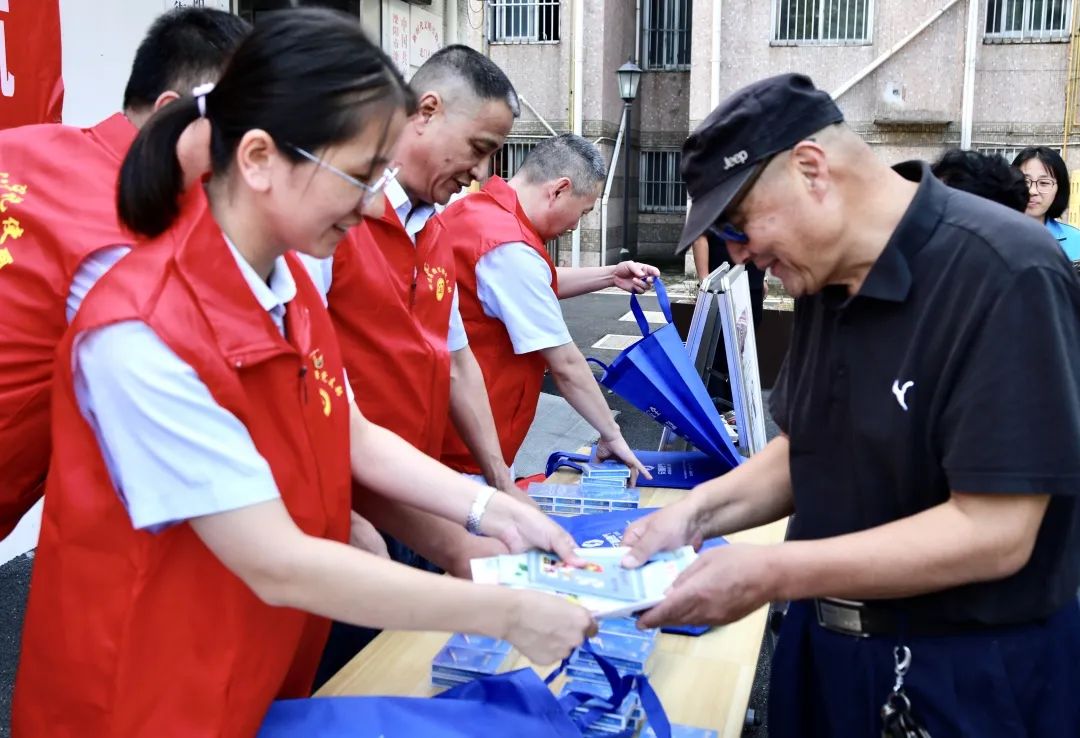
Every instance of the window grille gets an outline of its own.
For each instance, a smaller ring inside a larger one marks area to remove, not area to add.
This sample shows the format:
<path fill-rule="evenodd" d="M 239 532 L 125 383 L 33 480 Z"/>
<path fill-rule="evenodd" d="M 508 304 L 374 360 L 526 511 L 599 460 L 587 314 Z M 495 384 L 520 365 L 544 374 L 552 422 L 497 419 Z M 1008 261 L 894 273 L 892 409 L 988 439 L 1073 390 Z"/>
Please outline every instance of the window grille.
<path fill-rule="evenodd" d="M 984 154 L 996 154 L 1000 156 L 1010 164 L 1014 161 L 1015 157 L 1027 146 L 989 145 L 975 147 L 977 151 Z M 1060 147 L 1051 145 L 1050 148 L 1056 151 L 1060 154 Z"/>
<path fill-rule="evenodd" d="M 517 172 L 528 153 L 537 145 L 532 142 L 508 141 L 492 156 L 492 173 L 508 181 Z"/>
<path fill-rule="evenodd" d="M 281 11 L 286 11 L 295 7 L 325 7 L 341 11 L 359 17 L 360 11 L 360 0 L 301 0 L 297 4 L 290 0 L 237 0 L 234 6 L 237 14 L 248 22 L 253 24 L 265 19 L 270 14 Z"/>
<path fill-rule="evenodd" d="M 493 42 L 522 43 L 555 42 L 560 39 L 560 10 L 561 0 L 488 0 L 489 14 L 489 39 Z"/>
<path fill-rule="evenodd" d="M 988 0 L 985 30 L 985 39 L 989 41 L 1068 41 L 1071 25 L 1071 2 L 1067 0 Z"/>
<path fill-rule="evenodd" d="M 868 44 L 872 42 L 873 0 L 774 0 L 773 11 L 773 43 L 782 45 L 793 44 Z"/>
<path fill-rule="evenodd" d="M 689 69 L 691 45 L 691 0 L 644 0 L 643 35 L 645 68 L 652 70 L 672 70 Z"/>
<path fill-rule="evenodd" d="M 681 173 L 681 151 L 642 151 L 640 155 L 639 186 L 639 211 L 644 212 L 669 213 L 684 212 L 686 208 L 686 190 Z"/>

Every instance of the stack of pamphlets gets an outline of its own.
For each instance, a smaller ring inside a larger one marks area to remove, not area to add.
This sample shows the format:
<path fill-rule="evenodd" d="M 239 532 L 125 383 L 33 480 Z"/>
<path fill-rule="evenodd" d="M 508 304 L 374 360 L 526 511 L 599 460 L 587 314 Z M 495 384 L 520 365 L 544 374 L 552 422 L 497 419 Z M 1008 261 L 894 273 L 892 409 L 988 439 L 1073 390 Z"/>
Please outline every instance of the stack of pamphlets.
<path fill-rule="evenodd" d="M 510 643 L 485 636 L 465 634 L 454 634 L 432 661 L 431 682 L 434 686 L 448 687 L 467 682 L 482 676 L 487 676 L 497 673 L 509 659 L 512 648 Z"/>
<path fill-rule="evenodd" d="M 566 596 L 586 608 L 597 618 L 623 617 L 652 607 L 659 603 L 678 575 L 694 561 L 697 555 L 691 547 L 686 546 L 674 551 L 657 554 L 651 561 L 636 569 L 626 569 L 620 563 L 629 549 L 624 547 L 593 549 L 576 549 L 576 554 L 587 562 L 583 568 L 569 566 L 553 554 L 537 551 L 475 559 L 471 561 L 473 580 L 478 583 L 541 590 Z"/>
<path fill-rule="evenodd" d="M 581 464 L 583 470 L 580 485 L 531 483 L 528 493 L 544 512 L 566 515 L 586 514 L 622 509 L 637 509 L 641 503 L 639 489 L 627 487 L 631 472 L 626 465 L 611 461 L 589 462 Z"/>
<path fill-rule="evenodd" d="M 719 738 L 719 731 L 701 728 L 672 724 L 670 725 L 672 738 Z M 646 724 L 640 733 L 639 738 L 656 738 L 656 735 L 650 725 Z"/>
<path fill-rule="evenodd" d="M 655 649 L 657 630 L 638 630 L 634 618 L 616 618 L 602 621 L 599 634 L 588 642 L 594 652 L 610 661 L 622 676 L 648 674 L 650 657 Z M 563 694 L 574 692 L 593 694 L 598 697 L 575 708 L 574 712 L 583 715 L 595 708 L 605 706 L 605 700 L 611 696 L 611 687 L 592 654 L 579 648 L 571 657 L 567 670 L 568 681 L 563 689 Z M 599 738 L 639 726 L 644 716 L 637 693 L 633 692 L 614 710 L 608 711 L 584 732 L 585 738 Z"/>
<path fill-rule="evenodd" d="M 646 631 L 637 631 L 632 618 L 603 620 L 599 633 L 589 641 L 593 651 L 614 665 L 621 676 L 648 674 L 648 665 L 656 644 L 656 630 Z M 578 649 L 572 654 L 567 669 L 568 677 L 573 681 L 607 684 L 607 680 L 599 666 L 593 654 L 583 649 Z M 620 624 L 624 621 L 629 621 L 629 628 Z"/>

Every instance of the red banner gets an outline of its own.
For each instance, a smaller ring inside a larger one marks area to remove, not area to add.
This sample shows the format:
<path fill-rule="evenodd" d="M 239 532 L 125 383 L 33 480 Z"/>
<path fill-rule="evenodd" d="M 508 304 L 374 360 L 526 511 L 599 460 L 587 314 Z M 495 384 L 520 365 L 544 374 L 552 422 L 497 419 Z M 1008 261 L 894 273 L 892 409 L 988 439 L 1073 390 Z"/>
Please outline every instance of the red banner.
<path fill-rule="evenodd" d="M 61 122 L 63 94 L 59 0 L 0 0 L 0 129 L 28 124 Z"/>

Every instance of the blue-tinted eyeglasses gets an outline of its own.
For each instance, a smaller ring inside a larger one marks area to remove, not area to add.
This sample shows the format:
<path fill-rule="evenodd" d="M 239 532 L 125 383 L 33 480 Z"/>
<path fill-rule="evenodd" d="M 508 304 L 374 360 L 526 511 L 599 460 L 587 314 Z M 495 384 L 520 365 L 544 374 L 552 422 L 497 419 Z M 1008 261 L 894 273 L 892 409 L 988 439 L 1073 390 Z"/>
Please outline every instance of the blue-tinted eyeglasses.
<path fill-rule="evenodd" d="M 373 184 L 369 185 L 322 160 L 322 159 L 302 148 L 289 144 L 290 148 L 298 154 L 336 175 L 362 191 L 361 205 L 367 205 L 379 194 L 384 190 L 389 181 L 396 177 L 400 170 L 400 166 L 388 169 Z"/>
<path fill-rule="evenodd" d="M 728 215 L 736 210 L 744 201 L 765 169 L 777 154 L 765 158 L 757 169 L 742 186 L 725 210 L 723 215 Z M 726 241 L 731 241 L 736 243 L 745 244 L 749 242 L 749 238 L 745 232 L 726 220 L 720 219 L 712 227 L 717 234 Z"/>

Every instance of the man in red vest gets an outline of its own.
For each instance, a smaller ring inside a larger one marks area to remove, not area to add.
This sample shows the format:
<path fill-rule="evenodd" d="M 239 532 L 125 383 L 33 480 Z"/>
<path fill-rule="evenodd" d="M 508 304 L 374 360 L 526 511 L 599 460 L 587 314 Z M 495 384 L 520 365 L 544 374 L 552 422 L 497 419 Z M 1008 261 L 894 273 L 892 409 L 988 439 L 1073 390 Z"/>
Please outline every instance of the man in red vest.
<path fill-rule="evenodd" d="M 90 286 L 129 250 L 133 238 L 120 227 L 116 214 L 116 186 L 120 165 L 137 132 L 154 111 L 202 83 L 216 79 L 227 56 L 248 30 L 246 22 L 225 12 L 193 8 L 169 12 L 156 20 L 138 48 L 124 95 L 123 110 L 90 128 L 82 129 L 56 124 L 28 126 L 0 131 L 0 286 L 5 296 L 4 320 L 0 322 L 0 539 L 6 536 L 41 495 L 51 451 L 49 413 L 54 351 Z"/>
<path fill-rule="evenodd" d="M 612 266 L 589 268 L 556 268 L 548 255 L 544 242 L 576 228 L 581 218 L 593 208 L 606 176 L 604 161 L 597 148 L 579 136 L 568 134 L 545 140 L 531 151 L 520 169 L 509 182 L 492 177 L 481 192 L 461 199 L 441 214 L 441 243 L 454 251 L 460 292 L 461 314 L 485 379 L 504 459 L 509 463 L 515 457 L 533 420 L 545 371 L 549 370 L 562 395 L 600 434 L 599 454 L 617 457 L 648 475 L 625 442 L 585 358 L 570 337 L 558 300 L 613 286 L 637 293 L 646 291 L 649 278 L 659 275 L 657 268 L 629 261 Z M 441 460 L 453 469 L 476 474 L 479 467 L 469 448 L 452 429 L 446 436 Z"/>
<path fill-rule="evenodd" d="M 520 496 L 501 453 L 481 373 L 460 319 L 452 253 L 433 236 L 438 229 L 435 209 L 472 181 L 486 178 L 490 156 L 501 147 L 519 110 L 516 94 L 505 74 L 488 58 L 465 46 L 449 46 L 433 54 L 410 80 L 420 102 L 397 144 L 398 175 L 386 187 L 386 208 L 381 219 L 367 219 L 342 242 L 332 259 L 307 263 L 316 283 L 323 289 L 340 339 L 346 369 L 361 411 L 372 422 L 390 430 L 434 458 L 439 458 L 448 418 L 479 459 L 478 468 L 492 487 Z M 405 562 L 415 563 L 412 551 L 456 575 L 469 576 L 469 559 L 504 552 L 497 541 L 468 535 L 461 527 L 357 489 L 354 495 L 354 508 L 412 552 L 391 544 L 391 553 Z"/>

